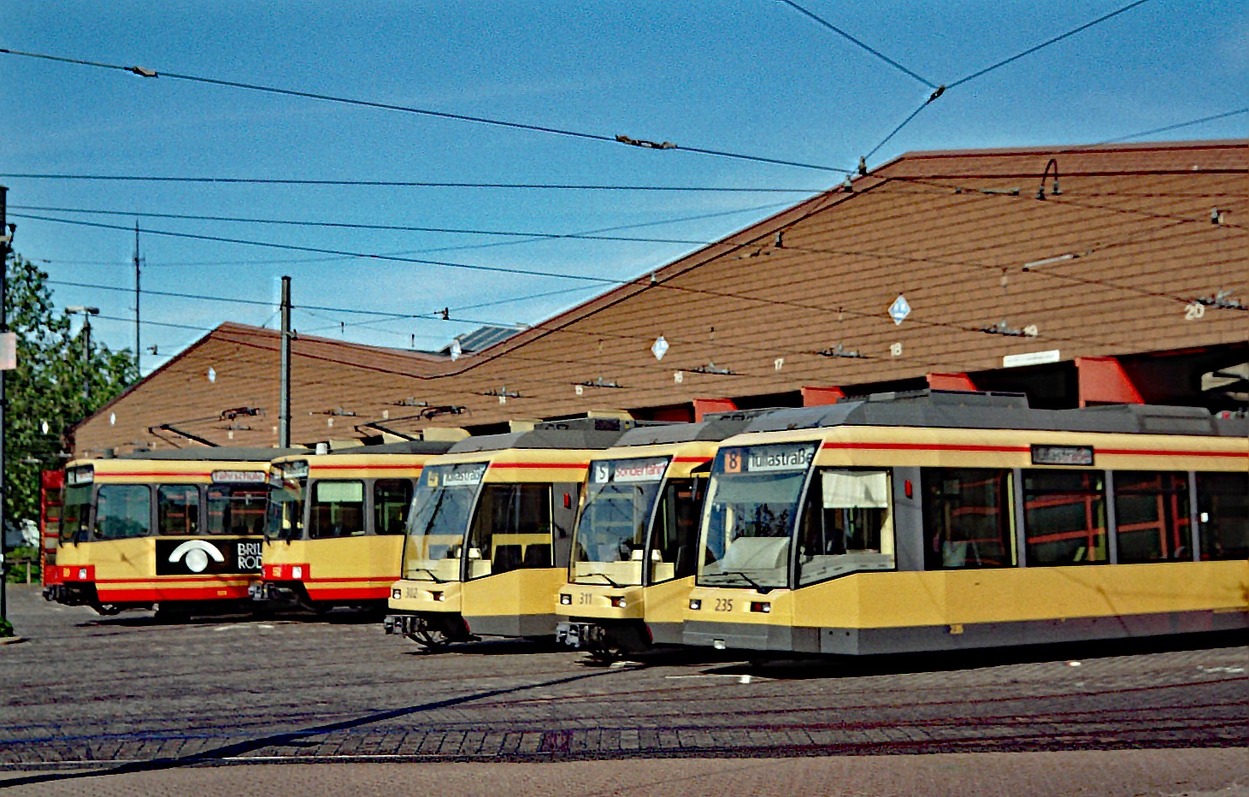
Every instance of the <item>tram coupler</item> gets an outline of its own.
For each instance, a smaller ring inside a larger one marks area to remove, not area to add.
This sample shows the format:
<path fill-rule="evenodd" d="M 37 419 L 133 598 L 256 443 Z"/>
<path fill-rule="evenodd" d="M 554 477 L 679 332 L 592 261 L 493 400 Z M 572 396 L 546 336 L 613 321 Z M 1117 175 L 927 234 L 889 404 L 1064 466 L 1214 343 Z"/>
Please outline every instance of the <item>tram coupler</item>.
<path fill-rule="evenodd" d="M 384 631 L 387 635 L 396 634 L 401 634 L 409 637 L 414 631 L 419 618 L 414 615 L 386 615 L 383 620 L 383 627 Z"/>
<path fill-rule="evenodd" d="M 574 648 L 591 647 L 591 648 L 603 645 L 608 639 L 607 631 L 600 625 L 594 623 L 569 621 L 557 623 L 555 634 L 556 642 L 568 645 Z"/>
<path fill-rule="evenodd" d="M 266 603 L 277 606 L 294 606 L 299 604 L 301 596 L 295 588 L 272 582 L 251 583 L 248 588 L 249 597 L 254 601 Z"/>
<path fill-rule="evenodd" d="M 42 592 L 44 599 L 48 601 L 70 606 L 94 605 L 97 601 L 94 585 L 70 584 L 59 583 L 46 586 Z"/>

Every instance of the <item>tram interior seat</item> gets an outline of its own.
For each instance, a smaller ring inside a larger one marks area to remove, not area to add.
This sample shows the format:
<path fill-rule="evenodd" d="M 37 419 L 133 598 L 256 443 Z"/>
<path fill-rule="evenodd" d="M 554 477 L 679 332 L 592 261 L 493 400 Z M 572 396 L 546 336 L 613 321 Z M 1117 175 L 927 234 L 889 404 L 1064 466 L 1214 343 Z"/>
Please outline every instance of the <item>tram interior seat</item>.
<path fill-rule="evenodd" d="M 551 567 L 551 546 L 548 544 L 531 544 L 525 547 L 523 562 L 525 568 L 544 568 Z"/>
<path fill-rule="evenodd" d="M 502 573 L 517 569 L 521 566 L 522 558 L 522 546 L 518 544 L 494 545 L 492 560 L 492 573 Z"/>

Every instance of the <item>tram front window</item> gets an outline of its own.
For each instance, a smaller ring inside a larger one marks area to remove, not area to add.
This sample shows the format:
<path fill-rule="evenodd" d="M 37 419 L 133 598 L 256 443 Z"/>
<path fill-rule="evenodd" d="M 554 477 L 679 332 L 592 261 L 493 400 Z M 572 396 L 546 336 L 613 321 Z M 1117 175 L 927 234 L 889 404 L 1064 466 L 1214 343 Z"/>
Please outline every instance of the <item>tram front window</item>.
<path fill-rule="evenodd" d="M 669 460 L 662 458 L 594 462 L 590 470 L 590 482 L 586 501 L 577 526 L 573 548 L 573 580 L 582 583 L 610 583 L 616 585 L 640 585 L 647 529 Z M 659 564 L 660 552 L 651 557 Z"/>
<path fill-rule="evenodd" d="M 91 483 L 66 487 L 64 493 L 62 512 L 60 523 L 60 541 L 65 542 L 75 542 L 87 539 L 90 519 L 90 505 L 92 488 Z"/>
<path fill-rule="evenodd" d="M 787 587 L 790 543 L 804 483 L 814 456 L 815 444 L 723 448 L 717 455 L 713 468 L 704 513 L 701 539 L 702 558 L 697 583 L 709 586 L 747 586 L 766 589 Z"/>
<path fill-rule="evenodd" d="M 301 480 L 281 480 L 269 493 L 266 514 L 265 537 L 270 540 L 289 540 L 302 538 L 303 529 L 304 484 Z"/>
<path fill-rule="evenodd" d="M 402 576 L 407 579 L 440 581 L 460 579 L 460 558 L 470 558 L 470 569 L 479 569 L 484 565 L 481 550 L 463 550 L 464 542 L 476 497 L 487 467 L 486 463 L 426 466 L 417 485 L 404 546 Z"/>

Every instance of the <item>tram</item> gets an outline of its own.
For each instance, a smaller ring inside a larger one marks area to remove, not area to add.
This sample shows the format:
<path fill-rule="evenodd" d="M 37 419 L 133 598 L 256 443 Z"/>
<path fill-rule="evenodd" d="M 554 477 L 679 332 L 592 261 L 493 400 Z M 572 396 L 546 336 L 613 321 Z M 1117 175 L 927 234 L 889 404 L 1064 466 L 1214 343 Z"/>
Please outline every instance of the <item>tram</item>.
<path fill-rule="evenodd" d="M 595 456 L 590 462 L 587 489 L 575 530 L 567 582 L 559 591 L 556 612 L 563 618 L 556 626 L 556 640 L 588 651 L 593 659 L 607 663 L 622 655 L 640 653 L 656 645 L 681 644 L 683 614 L 694 575 L 698 523 L 712 461 L 719 441 L 738 432 L 763 411 L 712 414 L 700 422 L 638 427 L 626 432 L 612 448 Z"/>
<path fill-rule="evenodd" d="M 252 598 L 275 608 L 299 608 L 320 612 L 339 606 L 384 609 L 399 570 L 406 520 L 416 485 L 426 461 L 450 449 L 452 441 L 420 440 L 358 447 L 319 454 L 301 454 L 276 458 L 270 468 L 272 491 L 262 550 L 263 578 L 251 586 Z M 468 434 L 456 429 L 459 438 Z"/>
<path fill-rule="evenodd" d="M 159 617 L 237 610 L 250 607 L 248 588 L 261 572 L 261 544 L 268 490 L 268 466 L 277 449 L 198 448 L 185 450 L 144 452 L 110 458 L 71 461 L 67 466 L 56 564 L 49 569 L 44 598 L 68 605 L 86 605 L 107 616 L 126 609 L 156 609 Z"/>
<path fill-rule="evenodd" d="M 591 454 L 610 447 L 632 422 L 608 418 L 588 418 L 536 424 L 532 430 L 466 438 L 426 465 L 419 482 L 402 554 L 401 577 L 393 584 L 384 626 L 387 633 L 404 635 L 429 650 L 483 636 L 514 637 L 550 637 L 556 632 L 555 595 L 565 581 L 575 517 Z"/>
<path fill-rule="evenodd" d="M 771 413 L 722 444 L 714 460 L 700 527 L 698 570 L 685 612 L 684 643 L 696 646 L 803 654 L 859 655 L 968 649 L 1249 628 L 1249 419 L 1216 417 L 1199 408 L 1111 406 L 1074 410 L 1031 410 L 1022 396 L 934 393 L 878 397 Z"/>

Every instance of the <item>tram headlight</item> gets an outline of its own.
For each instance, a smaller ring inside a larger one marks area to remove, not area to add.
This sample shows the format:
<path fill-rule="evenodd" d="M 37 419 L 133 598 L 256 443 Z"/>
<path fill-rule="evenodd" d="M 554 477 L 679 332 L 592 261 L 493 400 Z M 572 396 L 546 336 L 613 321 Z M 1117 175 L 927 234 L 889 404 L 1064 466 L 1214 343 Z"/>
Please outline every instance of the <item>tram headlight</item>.
<path fill-rule="evenodd" d="M 559 597 L 560 605 L 572 605 L 572 598 L 571 594 L 560 593 Z"/>
<path fill-rule="evenodd" d="M 401 599 L 402 595 L 402 590 L 399 588 L 393 588 L 391 592 L 391 598 L 396 600 Z"/>
<path fill-rule="evenodd" d="M 625 597 L 620 596 L 609 597 L 610 604 L 612 608 L 625 608 L 627 603 Z"/>
<path fill-rule="evenodd" d="M 291 575 L 292 579 L 297 580 L 302 580 L 303 576 L 303 568 L 300 566 L 294 566 L 291 571 Z"/>
<path fill-rule="evenodd" d="M 87 568 L 80 568 L 78 572 L 78 578 L 81 580 L 87 580 Z"/>
<path fill-rule="evenodd" d="M 701 610 L 701 599 L 691 599 L 689 602 L 689 609 L 696 611 Z"/>
<path fill-rule="evenodd" d="M 771 609 L 771 603 L 756 601 L 751 603 L 750 607 L 752 612 L 765 613 L 770 613 Z"/>
<path fill-rule="evenodd" d="M 435 602 L 440 602 L 444 601 L 444 597 L 445 593 L 442 591 L 431 591 L 430 594 L 431 600 Z"/>

